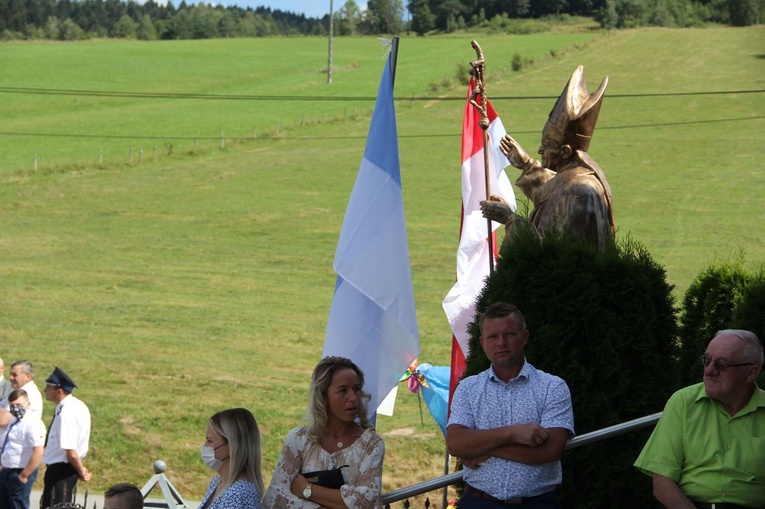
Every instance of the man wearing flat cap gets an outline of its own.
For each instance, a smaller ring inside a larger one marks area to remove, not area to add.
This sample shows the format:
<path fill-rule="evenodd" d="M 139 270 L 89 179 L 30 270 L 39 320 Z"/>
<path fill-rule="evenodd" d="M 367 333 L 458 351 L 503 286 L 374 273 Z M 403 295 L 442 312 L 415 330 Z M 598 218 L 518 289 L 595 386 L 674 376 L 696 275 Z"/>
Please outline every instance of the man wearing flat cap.
<path fill-rule="evenodd" d="M 92 474 L 83 466 L 82 459 L 88 453 L 90 429 L 90 413 L 86 405 L 71 394 L 76 385 L 70 377 L 56 366 L 54 371 L 46 380 L 45 394 L 47 399 L 56 405 L 43 455 L 43 461 L 47 466 L 44 478 L 44 488 L 40 504 L 41 509 L 45 509 L 60 503 L 68 503 L 72 502 L 77 480 L 89 481 Z"/>

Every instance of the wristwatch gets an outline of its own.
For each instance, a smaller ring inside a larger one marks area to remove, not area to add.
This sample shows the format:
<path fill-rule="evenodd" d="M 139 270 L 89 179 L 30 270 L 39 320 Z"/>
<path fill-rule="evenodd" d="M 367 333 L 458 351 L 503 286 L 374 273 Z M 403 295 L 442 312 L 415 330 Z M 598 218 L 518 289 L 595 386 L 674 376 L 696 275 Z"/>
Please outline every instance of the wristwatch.
<path fill-rule="evenodd" d="M 304 487 L 303 493 L 303 497 L 304 499 L 309 500 L 312 495 L 312 484 L 310 483 L 309 482 L 305 489 Z"/>

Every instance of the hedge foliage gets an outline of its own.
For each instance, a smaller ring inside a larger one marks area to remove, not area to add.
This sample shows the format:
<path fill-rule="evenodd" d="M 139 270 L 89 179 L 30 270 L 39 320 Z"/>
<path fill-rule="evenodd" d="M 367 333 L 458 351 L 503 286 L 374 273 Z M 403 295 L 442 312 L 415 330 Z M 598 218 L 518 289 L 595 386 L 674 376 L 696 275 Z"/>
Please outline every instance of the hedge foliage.
<path fill-rule="evenodd" d="M 765 269 L 761 268 L 757 271 L 748 270 L 745 266 L 742 254 L 735 259 L 719 261 L 705 268 L 691 284 L 684 297 L 683 312 L 680 322 L 680 355 L 679 362 L 684 386 L 700 380 L 703 372 L 699 357 L 705 350 L 708 343 L 718 330 L 730 328 L 752 330 L 761 340 L 765 339 Z M 761 387 L 765 386 L 765 374 L 761 373 L 758 382 Z"/>
<path fill-rule="evenodd" d="M 578 435 L 661 411 L 668 397 L 678 388 L 700 381 L 702 373 L 699 357 L 719 329 L 736 328 L 754 331 L 762 341 L 765 336 L 765 265 L 753 272 L 745 267 L 743 254 L 732 261 L 715 261 L 702 271 L 684 295 L 682 313 L 676 308 L 664 269 L 654 261 L 642 245 L 628 237 L 600 253 L 586 243 L 558 235 L 548 235 L 540 240 L 531 229 L 520 227 L 503 246 L 498 267 L 488 279 L 476 303 L 477 316 L 469 326 L 470 348 L 465 377 L 487 369 L 490 365 L 479 343 L 478 316 L 494 301 L 512 302 L 523 311 L 531 336 L 526 348 L 527 360 L 538 368 L 563 378 L 571 388 L 576 430 Z M 624 508 L 658 507 L 651 493 L 650 478 L 631 467 L 652 429 L 648 428 L 565 452 L 563 460 L 564 478 L 561 495 L 565 507 L 583 509 L 610 507 L 615 499 Z M 765 372 L 757 382 L 765 387 Z"/>
<path fill-rule="evenodd" d="M 494 301 L 512 302 L 523 311 L 531 336 L 526 348 L 527 360 L 537 368 L 562 377 L 571 388 L 577 434 L 582 434 L 660 411 L 670 394 L 679 387 L 677 332 L 672 286 L 667 283 L 664 269 L 655 262 L 643 246 L 629 238 L 599 253 L 588 244 L 558 235 L 548 235 L 541 241 L 530 229 L 520 229 L 503 248 L 497 270 L 489 277 L 477 303 L 477 311 L 482 312 Z M 564 457 L 564 482 L 561 496 L 566 508 L 608 508 L 617 499 L 620 507 L 644 508 L 653 505 L 649 478 L 631 466 L 649 435 L 650 429 L 568 451 Z M 476 319 L 469 327 L 471 339 L 466 377 L 488 368 L 489 362 L 478 342 L 479 332 Z"/>

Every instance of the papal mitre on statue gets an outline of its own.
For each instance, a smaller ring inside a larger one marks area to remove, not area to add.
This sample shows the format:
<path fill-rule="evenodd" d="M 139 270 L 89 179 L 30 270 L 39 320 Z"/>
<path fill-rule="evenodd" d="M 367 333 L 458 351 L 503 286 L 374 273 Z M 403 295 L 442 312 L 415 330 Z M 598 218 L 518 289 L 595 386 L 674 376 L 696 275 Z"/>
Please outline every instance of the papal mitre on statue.
<path fill-rule="evenodd" d="M 563 145 L 569 145 L 575 150 L 587 151 L 597 120 L 608 81 L 608 76 L 605 77 L 599 87 L 593 94 L 589 94 L 585 83 L 583 66 L 579 65 L 573 73 L 570 79 L 549 115 L 548 120 L 543 130 L 543 139 L 548 138 L 559 141 Z"/>

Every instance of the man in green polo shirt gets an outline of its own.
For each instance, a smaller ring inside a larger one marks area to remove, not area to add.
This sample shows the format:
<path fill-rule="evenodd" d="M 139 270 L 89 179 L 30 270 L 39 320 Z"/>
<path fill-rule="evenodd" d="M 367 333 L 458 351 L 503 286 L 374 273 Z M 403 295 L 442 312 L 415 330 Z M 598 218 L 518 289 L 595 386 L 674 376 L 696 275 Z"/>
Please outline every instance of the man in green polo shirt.
<path fill-rule="evenodd" d="M 680 390 L 671 396 L 655 429 L 635 463 L 636 467 L 653 478 L 653 494 L 667 508 L 712 509 L 765 508 L 765 392 L 754 382 L 763 368 L 763 346 L 754 333 L 742 330 L 724 330 L 718 332 L 701 358 L 704 368 L 703 382 Z"/>

